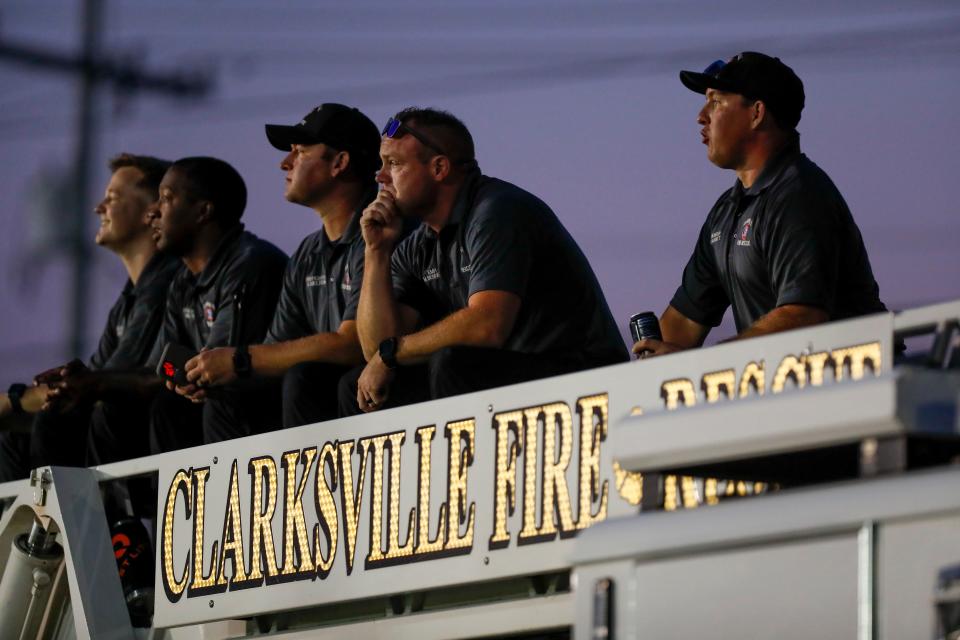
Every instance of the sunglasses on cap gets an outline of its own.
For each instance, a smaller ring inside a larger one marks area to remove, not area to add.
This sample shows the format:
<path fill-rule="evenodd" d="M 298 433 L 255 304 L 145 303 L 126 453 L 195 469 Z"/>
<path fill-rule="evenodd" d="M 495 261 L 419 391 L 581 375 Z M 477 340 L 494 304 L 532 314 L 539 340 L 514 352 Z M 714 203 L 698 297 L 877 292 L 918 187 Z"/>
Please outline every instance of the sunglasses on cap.
<path fill-rule="evenodd" d="M 411 135 L 424 145 L 441 155 L 449 156 L 441 147 L 434 143 L 421 133 L 406 125 L 400 120 L 395 118 L 391 118 L 381 131 L 381 135 L 391 139 L 401 137 L 405 134 L 409 133 Z"/>

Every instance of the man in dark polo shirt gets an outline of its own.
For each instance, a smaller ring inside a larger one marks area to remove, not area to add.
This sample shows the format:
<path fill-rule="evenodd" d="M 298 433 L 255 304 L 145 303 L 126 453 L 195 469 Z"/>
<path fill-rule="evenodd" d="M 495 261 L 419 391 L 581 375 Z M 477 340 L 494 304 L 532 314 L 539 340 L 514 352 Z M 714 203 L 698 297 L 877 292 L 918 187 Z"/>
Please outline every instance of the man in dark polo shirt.
<path fill-rule="evenodd" d="M 586 258 L 548 206 L 534 196 L 506 182 L 481 175 L 476 162 L 472 137 L 462 122 L 446 112 L 412 108 L 399 112 L 384 128 L 380 150 L 383 166 L 377 177 L 384 189 L 365 211 L 361 223 L 366 244 L 364 281 L 358 312 L 358 331 L 368 364 L 341 379 L 341 411 L 346 414 L 446 396 L 625 361 L 627 354 L 599 285 Z M 402 216 L 420 219 L 421 226 L 397 247 Z"/>
<path fill-rule="evenodd" d="M 701 346 L 711 327 L 718 326 L 727 307 L 732 305 L 739 340 L 824 322 L 884 311 L 862 237 L 842 196 L 828 176 L 800 151 L 797 126 L 805 100 L 802 82 L 780 59 L 747 51 L 726 62 L 716 61 L 702 73 L 682 71 L 679 78 L 687 88 L 705 95 L 706 101 L 697 118 L 709 160 L 721 168 L 735 170 L 738 181 L 722 195 L 709 213 L 675 295 L 660 320 L 664 341 L 641 340 L 632 349 L 640 355 L 655 355 Z"/>
<path fill-rule="evenodd" d="M 109 423 L 120 425 L 147 421 L 142 399 L 131 395 L 116 383 L 123 373 L 145 366 L 159 330 L 168 286 L 181 263 L 176 258 L 156 251 L 147 212 L 157 199 L 158 186 L 170 163 L 155 158 L 124 153 L 110 160 L 111 177 L 102 200 L 94 210 L 100 220 L 95 242 L 117 254 L 130 277 L 110 312 L 96 351 L 86 366 L 78 360 L 46 371 L 35 378 L 36 386 L 20 385 L 20 411 L 35 413 L 30 434 L 4 433 L 0 437 L 0 481 L 26 477 L 30 468 L 51 464 L 84 465 L 88 428 L 99 430 Z M 128 439 L 137 437 L 137 430 L 118 429 L 121 440 L 114 444 L 122 450 Z M 138 431 L 145 443 L 145 429 Z"/>
<path fill-rule="evenodd" d="M 159 349 L 169 343 L 176 343 L 195 351 L 229 345 L 251 344 L 262 340 L 274 311 L 288 257 L 271 244 L 245 231 L 240 220 L 246 205 L 246 188 L 242 177 L 225 161 L 208 157 L 189 157 L 174 162 L 161 182 L 159 204 L 151 217 L 158 248 L 180 257 L 185 266 L 173 281 L 167 301 L 163 324 L 151 362 L 159 362 Z M 158 394 L 151 406 L 150 442 L 152 452 L 160 452 L 247 435 L 249 425 L 215 421 L 204 401 L 208 393 L 200 386 L 191 384 L 175 388 L 168 382 L 168 390 Z"/>
<path fill-rule="evenodd" d="M 188 378 L 213 387 L 229 386 L 252 375 L 259 379 L 258 392 L 225 404 L 211 397 L 208 401 L 224 413 L 233 412 L 236 422 L 252 412 L 246 406 L 279 393 L 282 378 L 282 421 L 284 428 L 337 418 L 337 384 L 340 377 L 363 360 L 356 328 L 356 313 L 363 275 L 364 244 L 359 225 L 360 214 L 376 193 L 375 174 L 379 165 L 379 130 L 360 110 L 329 102 L 314 109 L 296 126 L 266 125 L 267 138 L 275 148 L 288 152 L 279 165 L 286 174 L 285 199 L 312 209 L 320 216 L 322 228 L 304 239 L 287 267 L 279 302 L 264 344 L 206 350 L 187 363 Z M 279 411 L 271 419 L 280 424 Z"/>

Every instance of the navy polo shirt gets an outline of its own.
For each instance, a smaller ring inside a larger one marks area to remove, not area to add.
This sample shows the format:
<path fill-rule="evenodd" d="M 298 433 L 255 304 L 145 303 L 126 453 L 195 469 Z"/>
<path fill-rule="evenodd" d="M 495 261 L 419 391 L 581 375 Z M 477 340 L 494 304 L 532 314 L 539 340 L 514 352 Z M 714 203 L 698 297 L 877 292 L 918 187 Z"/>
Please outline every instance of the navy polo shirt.
<path fill-rule="evenodd" d="M 826 173 L 800 152 L 798 135 L 768 162 L 753 185 L 746 190 L 739 181 L 720 197 L 707 217 L 671 305 L 688 318 L 706 326 L 718 326 L 727 307 L 732 305 L 738 333 L 775 308 L 792 303 L 822 308 L 834 320 L 885 311 L 860 232 L 841 194 Z"/>
<path fill-rule="evenodd" d="M 179 259 L 162 253 L 156 253 L 145 266 L 135 286 L 129 279 L 110 312 L 96 351 L 90 358 L 90 368 L 94 370 L 128 370 L 143 367 L 147 362 L 162 324 L 167 292 L 174 275 L 184 266 Z"/>
<path fill-rule="evenodd" d="M 185 268 L 173 279 L 168 295 L 163 326 L 150 361 L 155 365 L 165 344 L 173 342 L 198 351 L 205 347 L 209 348 L 261 343 L 273 316 L 280 291 L 287 257 L 280 249 L 244 230 L 241 223 L 226 233 L 203 271 L 195 275 Z"/>
<path fill-rule="evenodd" d="M 359 224 L 362 207 L 353 216 L 339 239 L 331 242 L 323 228 L 306 237 L 296 251 L 286 269 L 279 301 L 266 339 L 267 343 L 288 341 L 322 332 L 336 332 L 344 320 L 355 320 L 363 274 L 365 246 Z"/>
<path fill-rule="evenodd" d="M 548 206 L 535 196 L 505 181 L 483 176 L 476 170 L 461 188 L 449 220 L 439 235 L 424 224 L 398 245 L 392 256 L 393 291 L 398 302 L 418 310 L 423 324 L 430 325 L 466 306 L 471 294 L 491 289 L 518 294 L 522 302 L 514 327 L 503 348 L 524 353 L 548 354 L 585 368 L 625 361 L 629 358 L 597 279 L 584 254 Z"/>

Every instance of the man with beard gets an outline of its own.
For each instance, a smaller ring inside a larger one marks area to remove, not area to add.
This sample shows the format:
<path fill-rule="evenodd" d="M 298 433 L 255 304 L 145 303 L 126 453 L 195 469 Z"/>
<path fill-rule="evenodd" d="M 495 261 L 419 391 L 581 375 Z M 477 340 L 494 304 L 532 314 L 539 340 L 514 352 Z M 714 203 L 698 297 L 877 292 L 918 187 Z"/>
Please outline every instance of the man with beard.
<path fill-rule="evenodd" d="M 514 185 L 481 175 L 475 159 L 472 136 L 460 120 L 441 110 L 409 108 L 392 117 L 382 132 L 380 152 L 383 165 L 376 178 L 384 187 L 360 220 L 365 241 L 365 277 L 358 310 L 358 332 L 368 363 L 341 379 L 341 413 L 349 414 L 462 393 L 626 361 L 627 353 L 596 278 L 581 250 L 546 204 Z M 423 223 L 413 234 L 398 244 L 403 217 L 415 218 Z"/>
<path fill-rule="evenodd" d="M 186 268 L 180 271 L 171 285 L 161 330 L 151 362 L 159 362 L 159 349 L 170 342 L 198 352 L 203 349 L 254 343 L 263 339 L 274 311 L 287 258 L 285 254 L 271 244 L 246 231 L 240 221 L 246 205 L 246 188 L 242 177 L 226 162 L 212 157 L 189 157 L 174 162 L 160 184 L 158 206 L 150 213 L 158 248 L 180 258 Z M 219 421 L 211 417 L 203 378 L 187 385 L 175 387 L 167 382 L 168 391 L 158 393 L 150 408 L 150 444 L 152 452 L 161 452 L 248 435 L 252 426 L 263 423 L 254 415 L 249 422 Z"/>

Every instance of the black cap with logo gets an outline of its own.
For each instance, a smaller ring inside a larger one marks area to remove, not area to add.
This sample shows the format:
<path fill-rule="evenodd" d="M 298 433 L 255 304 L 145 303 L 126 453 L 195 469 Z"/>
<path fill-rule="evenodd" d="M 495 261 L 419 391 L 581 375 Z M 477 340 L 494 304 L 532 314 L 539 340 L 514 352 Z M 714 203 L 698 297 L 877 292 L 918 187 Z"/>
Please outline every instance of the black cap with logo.
<path fill-rule="evenodd" d="M 701 73 L 690 71 L 680 71 L 680 80 L 690 90 L 703 94 L 708 89 L 740 94 L 749 99 L 763 101 L 782 128 L 793 129 L 799 121 L 805 100 L 803 83 L 790 67 L 781 62 L 778 58 L 755 52 L 743 52 L 724 62 L 719 60 L 710 65 Z"/>
<path fill-rule="evenodd" d="M 325 144 L 338 150 L 347 151 L 364 172 L 375 171 L 379 164 L 380 133 L 375 124 L 358 109 L 335 103 L 324 103 L 314 109 L 295 125 L 287 125 L 265 124 L 266 136 L 273 147 L 283 151 L 290 151 L 292 144 Z"/>

